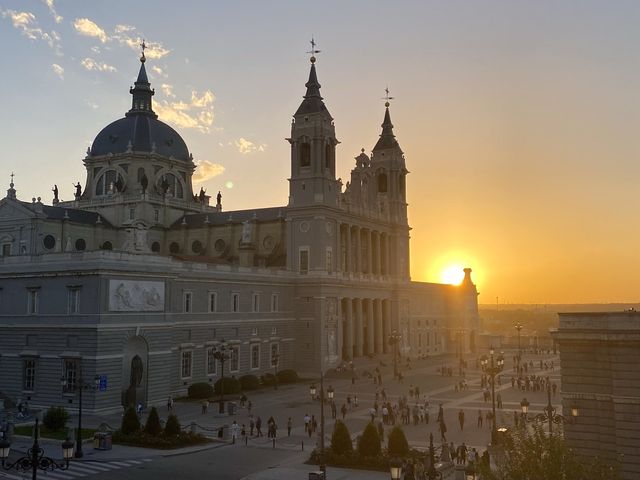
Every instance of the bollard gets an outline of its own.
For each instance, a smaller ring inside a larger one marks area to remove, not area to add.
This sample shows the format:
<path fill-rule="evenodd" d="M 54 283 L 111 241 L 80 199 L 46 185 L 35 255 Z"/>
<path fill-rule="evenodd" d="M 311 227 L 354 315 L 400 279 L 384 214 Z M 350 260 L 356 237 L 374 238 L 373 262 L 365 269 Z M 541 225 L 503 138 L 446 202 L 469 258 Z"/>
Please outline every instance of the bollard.
<path fill-rule="evenodd" d="M 245 435 L 245 446 L 248 446 L 248 436 Z"/>
<path fill-rule="evenodd" d="M 272 440 L 273 449 L 275 449 L 275 443 L 276 441 L 274 437 Z"/>
<path fill-rule="evenodd" d="M 304 441 L 301 441 L 301 451 L 304 451 Z"/>

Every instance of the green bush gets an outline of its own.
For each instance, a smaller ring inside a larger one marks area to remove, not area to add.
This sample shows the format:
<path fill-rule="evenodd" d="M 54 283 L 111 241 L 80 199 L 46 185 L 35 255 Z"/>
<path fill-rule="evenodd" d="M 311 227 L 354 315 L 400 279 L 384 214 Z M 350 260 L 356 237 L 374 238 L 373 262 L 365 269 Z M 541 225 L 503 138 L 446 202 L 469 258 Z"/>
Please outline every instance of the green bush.
<path fill-rule="evenodd" d="M 146 423 L 145 422 L 144 432 L 151 435 L 158 435 L 162 432 L 162 428 L 159 416 L 156 407 L 152 407 L 148 415 Z"/>
<path fill-rule="evenodd" d="M 126 411 L 123 417 L 121 427 L 121 432 L 126 435 L 135 433 L 139 431 L 141 427 L 140 422 L 136 413 L 135 408 L 131 405 Z"/>
<path fill-rule="evenodd" d="M 396 425 L 391 431 L 388 436 L 388 454 L 391 456 L 403 457 L 407 455 L 409 451 L 409 446 L 405 434 L 400 426 Z"/>
<path fill-rule="evenodd" d="M 367 457 L 377 457 L 381 452 L 381 444 L 377 428 L 373 423 L 369 422 L 359 440 L 358 447 L 358 452 L 360 456 Z"/>
<path fill-rule="evenodd" d="M 203 383 L 195 383 L 189 386 L 188 391 L 188 397 L 191 399 L 203 399 L 212 397 L 214 393 L 213 387 L 208 383 L 201 382 Z"/>
<path fill-rule="evenodd" d="M 163 449 L 172 449 L 207 443 L 212 441 L 202 435 L 182 432 L 178 435 L 174 435 L 168 436 L 163 434 L 159 435 L 150 435 L 143 432 L 133 433 L 135 434 L 125 435 L 120 432 L 113 433 L 113 444 L 125 445 L 148 448 Z"/>
<path fill-rule="evenodd" d="M 181 426 L 176 416 L 174 415 L 169 415 L 166 422 L 164 431 L 165 435 L 170 436 L 180 435 L 181 431 Z"/>
<path fill-rule="evenodd" d="M 331 439 L 331 451 L 338 455 L 344 455 L 353 451 L 353 446 L 350 433 L 345 423 L 340 420 L 336 420 Z"/>
<path fill-rule="evenodd" d="M 242 390 L 254 390 L 258 389 L 260 385 L 260 381 L 258 377 L 254 375 L 245 375 L 239 378 Z"/>
<path fill-rule="evenodd" d="M 267 386 L 273 386 L 275 383 L 276 379 L 275 375 L 274 375 L 270 373 L 266 373 L 260 376 L 260 378 L 262 385 Z"/>
<path fill-rule="evenodd" d="M 61 430 L 65 428 L 69 418 L 68 412 L 62 407 L 50 407 L 45 414 L 43 418 L 43 423 L 46 428 L 51 431 L 57 431 Z"/>
<path fill-rule="evenodd" d="M 299 381 L 299 377 L 296 371 L 292 369 L 285 369 L 277 373 L 278 382 L 282 384 L 295 383 Z"/>
<path fill-rule="evenodd" d="M 236 394 L 240 392 L 241 386 L 239 380 L 234 377 L 224 377 L 224 394 Z M 221 388 L 222 379 L 215 382 L 215 386 L 214 388 L 215 394 L 220 394 Z"/>

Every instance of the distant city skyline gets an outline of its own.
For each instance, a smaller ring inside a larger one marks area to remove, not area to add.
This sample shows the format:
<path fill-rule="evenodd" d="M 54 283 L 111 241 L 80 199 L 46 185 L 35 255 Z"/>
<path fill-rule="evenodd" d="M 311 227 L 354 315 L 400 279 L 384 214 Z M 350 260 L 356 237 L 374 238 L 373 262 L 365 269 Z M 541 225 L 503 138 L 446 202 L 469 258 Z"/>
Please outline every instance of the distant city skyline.
<path fill-rule="evenodd" d="M 360 148 L 370 151 L 380 134 L 386 86 L 390 88 L 392 120 L 410 172 L 407 181 L 413 279 L 434 282 L 453 280 L 455 268 L 471 267 L 480 293 L 479 303 L 548 303 L 639 302 L 634 274 L 640 267 L 637 181 L 640 177 L 639 146 L 636 131 L 640 122 L 640 31 L 640 3 L 558 2 L 457 1 L 445 2 L 402 1 L 391 4 L 377 1 L 273 2 L 211 2 L 184 0 L 177 10 L 175 2 L 81 2 L 0 0 L 0 41 L 5 45 L 1 124 L 3 135 L 1 185 L 6 189 L 13 171 L 20 200 L 39 197 L 50 204 L 55 183 L 63 200 L 72 199 L 73 183 L 85 178 L 82 158 L 98 131 L 130 109 L 129 89 L 138 71 L 141 39 L 146 39 L 149 77 L 155 90 L 154 107 L 159 116 L 181 133 L 199 166 L 195 188 L 214 194 L 221 189 L 225 211 L 287 204 L 290 120 L 304 92 L 312 34 L 319 50 L 317 68 L 325 102 L 335 121 L 338 140 L 337 169 L 345 184 Z"/>

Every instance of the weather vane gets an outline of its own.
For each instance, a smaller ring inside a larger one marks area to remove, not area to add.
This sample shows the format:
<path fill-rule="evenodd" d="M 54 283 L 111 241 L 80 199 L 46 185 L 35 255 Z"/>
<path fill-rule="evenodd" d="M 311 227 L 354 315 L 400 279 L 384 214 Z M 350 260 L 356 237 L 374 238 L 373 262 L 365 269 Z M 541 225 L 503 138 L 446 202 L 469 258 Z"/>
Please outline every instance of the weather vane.
<path fill-rule="evenodd" d="M 313 35 L 310 43 L 312 47 L 311 51 L 306 52 L 310 54 L 311 54 L 311 63 L 315 63 L 316 59 L 314 54 L 321 53 L 321 51 L 316 49 L 316 43 L 313 37 Z"/>
<path fill-rule="evenodd" d="M 144 52 L 147 47 L 145 43 L 145 41 L 143 38 L 141 45 L 140 43 L 141 50 L 142 48 L 141 62 L 143 62 L 144 63 L 146 59 L 145 56 Z"/>
<path fill-rule="evenodd" d="M 389 107 L 390 105 L 390 100 L 392 100 L 395 98 L 389 95 L 390 91 L 388 87 L 388 85 L 385 89 L 385 97 L 381 98 L 384 100 L 385 100 L 385 107 Z"/>

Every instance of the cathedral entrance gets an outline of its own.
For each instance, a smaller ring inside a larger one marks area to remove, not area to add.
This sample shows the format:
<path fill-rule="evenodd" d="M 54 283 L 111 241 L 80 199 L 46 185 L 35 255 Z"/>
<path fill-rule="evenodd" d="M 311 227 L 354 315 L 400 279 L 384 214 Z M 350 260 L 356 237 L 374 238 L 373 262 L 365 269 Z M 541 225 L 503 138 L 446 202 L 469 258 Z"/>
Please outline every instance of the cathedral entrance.
<path fill-rule="evenodd" d="M 129 338 L 125 346 L 124 350 L 121 391 L 121 402 L 123 406 L 127 407 L 139 404 L 146 405 L 147 399 L 148 355 L 148 345 L 145 339 L 140 336 L 134 336 Z"/>

